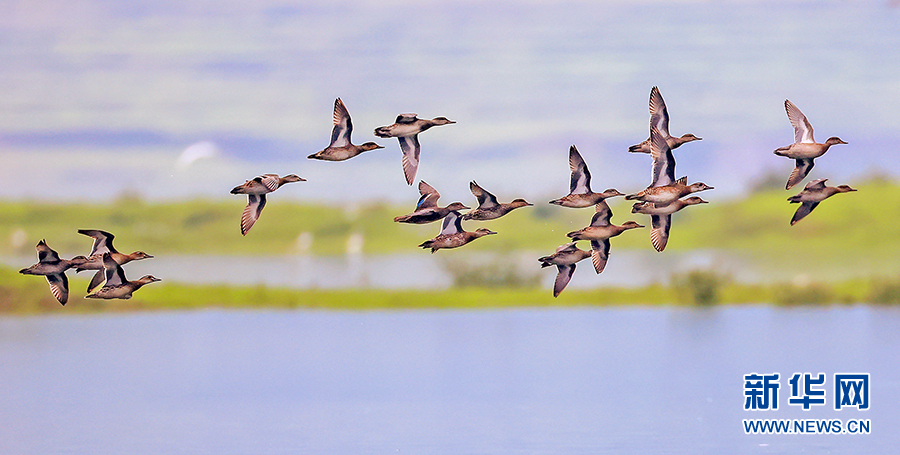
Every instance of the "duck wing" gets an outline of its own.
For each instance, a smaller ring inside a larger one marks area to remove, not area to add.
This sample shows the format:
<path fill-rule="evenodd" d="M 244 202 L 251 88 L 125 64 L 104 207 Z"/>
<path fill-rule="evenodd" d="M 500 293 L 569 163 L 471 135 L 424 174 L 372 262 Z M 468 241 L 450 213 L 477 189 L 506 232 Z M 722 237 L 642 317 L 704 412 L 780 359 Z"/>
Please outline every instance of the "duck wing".
<path fill-rule="evenodd" d="M 585 162 L 575 146 L 573 144 L 569 150 L 569 163 L 571 172 L 570 187 L 570 194 L 585 194 L 591 192 L 590 185 L 591 176 Z"/>
<path fill-rule="evenodd" d="M 43 238 L 36 246 L 39 262 L 44 263 L 55 263 L 60 261 L 60 258 L 57 252 L 49 247 Z"/>
<path fill-rule="evenodd" d="M 655 126 L 663 136 L 664 138 L 671 137 L 668 129 L 669 117 L 666 105 L 657 86 L 652 87 L 649 102 L 649 111 L 651 116 L 650 121 L 651 126 Z"/>
<path fill-rule="evenodd" d="M 404 114 L 399 114 L 394 122 L 397 124 L 409 124 L 414 123 L 418 120 L 416 113 L 408 113 Z"/>
<path fill-rule="evenodd" d="M 264 194 L 258 195 L 252 194 L 248 194 L 248 203 L 242 214 L 241 223 L 241 234 L 245 236 L 250 229 L 258 219 L 266 203 L 266 197 Z"/>
<path fill-rule="evenodd" d="M 820 202 L 802 202 L 798 208 L 795 212 L 792 218 L 790 223 L 792 226 L 812 212 Z"/>
<path fill-rule="evenodd" d="M 786 190 L 791 188 L 802 181 L 809 173 L 814 166 L 814 162 L 813 159 L 796 159 L 795 167 L 792 171 L 786 184 Z"/>
<path fill-rule="evenodd" d="M 795 135 L 794 143 L 815 143 L 813 136 L 813 128 L 803 113 L 792 103 L 788 100 L 785 100 L 785 109 L 788 117 L 794 129 Z"/>
<path fill-rule="evenodd" d="M 91 237 L 93 239 L 92 250 L 88 256 L 101 255 L 106 252 L 117 253 L 117 251 L 113 246 L 114 235 L 105 231 L 99 230 L 89 230 L 79 229 L 78 233 Z"/>
<path fill-rule="evenodd" d="M 87 294 L 93 293 L 96 289 L 102 285 L 105 279 L 105 270 L 101 269 L 96 272 L 92 278 L 87 289 Z"/>
<path fill-rule="evenodd" d="M 348 111 L 339 97 L 334 102 L 333 121 L 334 126 L 333 128 L 330 147 L 342 148 L 351 145 L 352 122 Z"/>
<path fill-rule="evenodd" d="M 479 208 L 488 209 L 498 206 L 499 204 L 495 196 L 491 193 L 485 190 L 481 187 L 474 181 L 470 182 L 470 189 L 473 194 L 477 199 L 479 203 Z"/>
<path fill-rule="evenodd" d="M 439 235 L 451 235 L 459 233 L 464 232 L 461 226 L 461 216 L 459 212 L 454 210 L 449 212 L 449 214 L 445 217 L 443 221 L 441 230 Z"/>
<path fill-rule="evenodd" d="M 675 182 L 675 159 L 667 142 L 665 137 L 655 125 L 651 125 L 650 136 L 651 156 L 653 160 L 651 172 L 651 187 L 669 186 Z"/>
<path fill-rule="evenodd" d="M 557 265 L 558 271 L 554 284 L 553 291 L 553 296 L 556 297 L 563 291 L 569 282 L 573 274 L 576 267 L 575 264 L 571 264 L 567 265 Z"/>
<path fill-rule="evenodd" d="M 611 210 L 605 200 L 599 202 L 596 206 L 596 213 L 592 217 L 590 226 L 595 227 L 600 227 L 609 226 L 612 214 Z"/>
<path fill-rule="evenodd" d="M 440 196 L 439 192 L 430 185 L 422 180 L 419 184 L 418 187 L 420 193 L 420 197 L 416 206 L 416 211 L 426 208 L 437 207 L 437 201 L 439 200 Z"/>
<path fill-rule="evenodd" d="M 109 253 L 105 253 L 103 256 L 103 264 L 106 280 L 105 286 L 112 287 L 120 286 L 128 282 L 127 281 L 123 268 L 113 259 Z"/>
<path fill-rule="evenodd" d="M 402 165 L 407 184 L 412 185 L 414 179 L 417 171 L 417 167 L 419 163 L 420 145 L 416 134 L 411 136 L 398 137 L 402 153 Z"/>
<path fill-rule="evenodd" d="M 281 180 L 277 174 L 265 174 L 253 180 L 255 180 L 261 184 L 270 192 L 274 191 L 281 186 Z"/>
<path fill-rule="evenodd" d="M 808 182 L 804 189 L 812 191 L 820 191 L 826 188 L 825 182 L 829 179 L 817 179 L 812 181 Z"/>
<path fill-rule="evenodd" d="M 68 281 L 67 276 L 63 273 L 58 274 L 45 275 L 47 280 L 52 294 L 57 299 L 60 304 L 65 305 L 68 297 Z"/>
<path fill-rule="evenodd" d="M 656 250 L 656 251 L 661 252 L 665 249 L 669 235 L 671 223 L 671 215 L 651 215 L 651 219 L 652 229 L 650 235 L 651 242 Z"/>
<path fill-rule="evenodd" d="M 608 260 L 610 247 L 610 243 L 609 238 L 602 241 L 591 240 L 591 257 L 596 273 L 599 274 L 604 270 Z"/>

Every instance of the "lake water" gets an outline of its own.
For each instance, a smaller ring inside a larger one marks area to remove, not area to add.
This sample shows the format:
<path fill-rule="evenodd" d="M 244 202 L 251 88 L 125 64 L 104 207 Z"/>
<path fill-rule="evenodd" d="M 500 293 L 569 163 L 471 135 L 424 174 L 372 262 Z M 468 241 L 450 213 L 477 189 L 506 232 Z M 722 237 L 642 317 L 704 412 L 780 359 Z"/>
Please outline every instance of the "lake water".
<path fill-rule="evenodd" d="M 676 454 L 891 453 L 900 442 L 900 330 L 900 309 L 858 306 L 819 309 L 746 306 L 703 310 L 679 308 L 531 309 L 495 311 L 423 311 L 407 312 L 213 311 L 79 316 L 2 317 L 0 325 L 0 453 L 83 454 L 123 453 L 280 454 L 534 454 L 671 453 Z M 794 372 L 826 373 L 828 385 L 834 373 L 861 372 L 871 373 L 871 410 L 832 410 L 832 388 L 826 387 L 827 405 L 805 411 L 787 404 L 790 377 Z M 871 419 L 871 435 L 744 435 L 742 418 L 815 419 Z M 780 372 L 781 378 L 780 408 L 774 412 L 743 411 L 743 374 Z"/>

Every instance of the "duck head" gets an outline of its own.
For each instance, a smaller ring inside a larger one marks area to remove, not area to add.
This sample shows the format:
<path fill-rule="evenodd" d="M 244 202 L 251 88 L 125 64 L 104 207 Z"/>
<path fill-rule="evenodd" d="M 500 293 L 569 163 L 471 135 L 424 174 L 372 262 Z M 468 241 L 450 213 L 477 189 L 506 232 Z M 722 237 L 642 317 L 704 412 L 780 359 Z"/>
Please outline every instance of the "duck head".
<path fill-rule="evenodd" d="M 306 179 L 304 179 L 294 174 L 289 174 L 281 178 L 282 181 L 286 183 L 297 182 L 302 181 L 306 181 Z"/>
<path fill-rule="evenodd" d="M 690 197 L 683 200 L 685 206 L 686 205 L 694 205 L 698 204 L 709 203 L 699 197 L 693 196 L 695 197 Z"/>
<path fill-rule="evenodd" d="M 527 206 L 533 206 L 533 204 L 529 203 L 525 200 L 520 198 L 518 198 L 511 201 L 510 205 L 515 208 Z"/>
<path fill-rule="evenodd" d="M 842 193 L 849 192 L 857 191 L 857 190 L 847 185 L 840 185 L 836 187 L 838 191 L 838 192 Z"/>
<path fill-rule="evenodd" d="M 633 221 L 626 221 L 628 222 L 623 223 L 622 228 L 627 229 L 641 228 L 646 227 L 635 222 Z"/>
<path fill-rule="evenodd" d="M 618 196 L 623 196 L 624 194 L 615 189 L 606 189 L 602 194 L 604 198 L 608 198 Z"/>
<path fill-rule="evenodd" d="M 162 281 L 162 280 L 151 275 L 146 275 L 142 277 L 138 280 L 141 284 L 146 284 L 154 282 Z"/>
<path fill-rule="evenodd" d="M 825 144 L 831 146 L 831 145 L 840 144 L 849 144 L 838 137 L 831 137 L 826 140 Z"/>
<path fill-rule="evenodd" d="M 471 209 L 460 202 L 454 202 L 450 204 L 449 204 L 446 208 L 452 211 Z"/>
<path fill-rule="evenodd" d="M 497 234 L 497 232 L 492 231 L 486 228 L 480 228 L 473 232 L 475 233 L 476 238 L 488 235 Z"/>
<path fill-rule="evenodd" d="M 138 260 L 142 259 L 153 258 L 153 256 L 146 253 L 142 251 L 136 251 L 131 254 L 132 260 Z"/>
<path fill-rule="evenodd" d="M 680 139 L 684 142 L 689 142 L 698 140 L 702 140 L 702 138 L 698 137 L 693 134 L 689 133 L 683 135 Z"/>
<path fill-rule="evenodd" d="M 440 125 L 453 124 L 457 122 L 448 119 L 448 118 L 441 116 L 442 117 L 437 117 L 431 120 L 436 125 Z"/>
<path fill-rule="evenodd" d="M 695 183 L 690 185 L 691 192 L 697 192 L 701 191 L 714 189 L 714 187 L 708 185 L 702 182 L 697 182 Z"/>
<path fill-rule="evenodd" d="M 373 142 L 367 142 L 360 145 L 360 148 L 365 151 L 370 151 L 372 150 L 384 148 L 384 147 L 377 144 Z"/>

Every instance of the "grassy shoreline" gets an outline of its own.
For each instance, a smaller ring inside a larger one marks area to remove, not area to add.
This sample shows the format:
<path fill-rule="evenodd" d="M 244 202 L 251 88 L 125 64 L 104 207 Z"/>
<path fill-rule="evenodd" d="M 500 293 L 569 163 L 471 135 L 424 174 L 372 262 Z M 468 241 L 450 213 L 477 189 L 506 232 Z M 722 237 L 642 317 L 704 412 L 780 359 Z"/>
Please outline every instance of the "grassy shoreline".
<path fill-rule="evenodd" d="M 587 290 L 575 289 L 567 290 L 554 299 L 549 289 L 464 287 L 435 290 L 397 290 L 355 289 L 335 290 L 278 288 L 258 286 L 194 285 L 166 282 L 150 285 L 140 290 L 133 299 L 109 301 L 82 298 L 81 289 L 87 285 L 87 279 L 75 278 L 70 281 L 70 300 L 64 308 L 50 295 L 44 278 L 21 275 L 10 269 L 0 269 L 0 314 L 14 315 L 57 314 L 173 310 L 193 310 L 209 308 L 236 309 L 309 309 L 350 311 L 440 309 L 489 309 L 545 307 L 660 306 L 710 306 L 722 304 L 757 304 L 763 302 L 778 305 L 818 305 L 851 304 L 860 302 L 890 304 L 900 304 L 900 281 L 868 280 L 851 280 L 839 283 L 777 284 L 754 285 L 735 283 L 709 272 L 694 272 L 668 285 L 654 285 L 637 288 L 606 287 Z"/>

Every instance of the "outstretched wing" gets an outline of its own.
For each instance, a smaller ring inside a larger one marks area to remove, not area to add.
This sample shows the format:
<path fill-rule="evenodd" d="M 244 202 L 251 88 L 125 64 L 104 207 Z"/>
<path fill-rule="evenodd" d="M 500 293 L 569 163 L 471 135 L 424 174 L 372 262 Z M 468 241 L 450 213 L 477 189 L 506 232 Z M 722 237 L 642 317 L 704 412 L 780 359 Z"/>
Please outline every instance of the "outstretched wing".
<path fill-rule="evenodd" d="M 665 103 L 659 91 L 658 87 L 654 86 L 651 90 L 650 98 L 649 102 L 650 122 L 651 127 L 655 126 L 663 136 L 665 138 L 670 136 L 668 127 L 669 117 Z"/>
<path fill-rule="evenodd" d="M 606 239 L 602 241 L 591 240 L 591 257 L 596 273 L 599 274 L 604 270 L 608 260 L 610 247 L 609 239 Z"/>
<path fill-rule="evenodd" d="M 415 177 L 419 161 L 420 147 L 417 135 L 410 136 L 398 137 L 402 153 L 402 164 L 403 170 L 407 183 L 411 186 Z"/>
<path fill-rule="evenodd" d="M 441 230 L 439 235 L 450 235 L 459 233 L 463 232 L 461 225 L 461 216 L 459 212 L 454 210 L 449 212 L 449 214 L 445 217 L 443 221 Z"/>
<path fill-rule="evenodd" d="M 352 122 L 349 114 L 341 99 L 337 98 L 334 103 L 333 120 L 334 127 L 333 128 L 330 147 L 345 147 L 351 145 Z"/>
<path fill-rule="evenodd" d="M 788 100 L 785 100 L 785 107 L 787 115 L 795 131 L 795 143 L 814 143 L 815 141 L 813 137 L 813 128 L 803 113 L 792 103 Z"/>
<path fill-rule="evenodd" d="M 274 191 L 279 188 L 281 180 L 277 174 L 264 174 L 264 175 L 257 177 L 254 179 L 260 183 L 267 188 L 270 192 Z"/>
<path fill-rule="evenodd" d="M 103 265 L 105 273 L 106 281 L 104 286 L 112 287 L 121 286 L 127 282 L 124 271 L 120 265 L 113 259 L 109 253 L 105 253 L 103 256 Z"/>
<path fill-rule="evenodd" d="M 651 172 L 651 187 L 669 186 L 675 182 L 675 160 L 670 148 L 665 138 L 655 125 L 652 124 L 650 134 L 651 156 L 653 160 Z"/>
<path fill-rule="evenodd" d="M 479 203 L 479 208 L 488 209 L 499 205 L 495 196 L 481 187 L 474 181 L 470 182 L 470 189 L 473 194 L 477 199 Z"/>
<path fill-rule="evenodd" d="M 245 236 L 250 229 L 258 219 L 266 203 L 266 197 L 263 193 L 262 195 L 248 194 L 248 203 L 243 212 L 241 220 L 241 234 Z"/>
<path fill-rule="evenodd" d="M 820 191 L 826 188 L 825 182 L 829 179 L 816 179 L 816 180 L 809 181 L 805 187 L 805 190 Z"/>
<path fill-rule="evenodd" d="M 36 246 L 39 262 L 59 262 L 60 258 L 57 252 L 49 247 L 46 243 L 45 240 L 41 240 Z"/>
<path fill-rule="evenodd" d="M 556 297 L 563 291 L 569 282 L 573 274 L 576 267 L 575 264 L 571 264 L 567 265 L 557 265 L 558 271 L 554 284 L 553 291 L 553 296 Z"/>
<path fill-rule="evenodd" d="M 815 209 L 819 202 L 802 202 L 793 216 L 790 223 L 792 226 L 802 219 L 808 215 Z"/>
<path fill-rule="evenodd" d="M 813 159 L 796 159 L 795 167 L 792 171 L 787 182 L 785 189 L 789 189 L 802 181 L 809 173 L 814 166 L 814 162 Z"/>
<path fill-rule="evenodd" d="M 583 194 L 590 193 L 590 182 L 591 176 L 585 163 L 582 157 L 574 145 L 569 148 L 569 161 L 571 173 L 570 186 L 570 194 Z"/>
<path fill-rule="evenodd" d="M 407 124 L 414 123 L 417 119 L 417 113 L 406 113 L 404 114 L 399 114 L 396 119 L 394 123 L 401 124 Z"/>
<path fill-rule="evenodd" d="M 100 255 L 107 252 L 113 253 L 117 252 L 112 243 L 114 238 L 113 234 L 100 230 L 89 230 L 79 229 L 78 233 L 91 237 L 93 240 L 92 249 L 89 256 Z"/>
<path fill-rule="evenodd" d="M 609 226 L 612 214 L 611 210 L 605 200 L 599 202 L 596 206 L 596 212 L 592 217 L 590 226 L 594 227 L 598 227 Z"/>
<path fill-rule="evenodd" d="M 68 297 L 68 280 L 64 272 L 59 274 L 46 275 L 47 280 L 52 294 L 57 299 L 60 304 L 65 305 Z"/>
<path fill-rule="evenodd" d="M 422 180 L 419 184 L 418 187 L 420 193 L 420 197 L 416 206 L 416 211 L 425 208 L 436 207 L 440 196 L 437 190 Z"/>
<path fill-rule="evenodd" d="M 671 215 L 651 215 L 652 229 L 650 235 L 651 242 L 657 252 L 661 252 L 665 249 L 669 235 L 671 220 Z"/>

